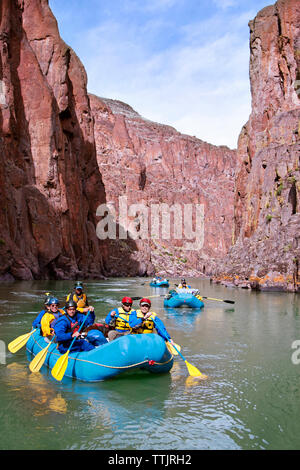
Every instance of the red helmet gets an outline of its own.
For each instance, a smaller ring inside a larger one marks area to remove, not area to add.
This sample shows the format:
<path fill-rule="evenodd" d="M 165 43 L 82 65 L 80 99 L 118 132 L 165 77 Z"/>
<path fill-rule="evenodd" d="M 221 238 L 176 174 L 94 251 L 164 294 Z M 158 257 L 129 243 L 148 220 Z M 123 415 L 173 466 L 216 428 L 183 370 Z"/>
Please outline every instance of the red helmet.
<path fill-rule="evenodd" d="M 122 300 L 122 304 L 125 303 L 127 303 L 132 304 L 133 302 L 131 298 L 129 297 L 124 297 Z"/>
<path fill-rule="evenodd" d="M 144 298 L 140 300 L 140 305 L 145 304 L 147 304 L 150 308 L 151 304 L 151 301 L 149 299 L 145 298 Z"/>

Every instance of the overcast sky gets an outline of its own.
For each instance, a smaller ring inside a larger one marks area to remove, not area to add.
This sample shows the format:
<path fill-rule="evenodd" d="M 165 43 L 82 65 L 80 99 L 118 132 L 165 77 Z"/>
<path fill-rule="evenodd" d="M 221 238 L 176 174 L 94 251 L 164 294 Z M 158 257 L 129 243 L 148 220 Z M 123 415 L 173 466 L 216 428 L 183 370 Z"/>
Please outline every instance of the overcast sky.
<path fill-rule="evenodd" d="M 86 69 L 88 77 L 88 91 L 102 97 L 120 100 L 130 105 L 145 118 L 175 127 L 179 132 L 191 135 L 216 145 L 227 145 L 231 148 L 236 148 L 238 136 L 243 125 L 247 122 L 251 108 L 249 76 L 249 20 L 254 18 L 259 10 L 275 2 L 263 0 L 70 0 L 49 0 L 49 4 L 57 19 L 61 36 L 76 52 Z"/>

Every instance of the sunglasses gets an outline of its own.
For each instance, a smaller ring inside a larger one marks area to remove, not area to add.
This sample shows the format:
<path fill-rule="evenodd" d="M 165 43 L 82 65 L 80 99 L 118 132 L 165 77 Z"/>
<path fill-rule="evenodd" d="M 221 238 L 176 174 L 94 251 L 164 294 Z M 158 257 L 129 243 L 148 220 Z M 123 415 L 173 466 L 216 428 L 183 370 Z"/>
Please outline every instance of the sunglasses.
<path fill-rule="evenodd" d="M 150 305 L 145 303 L 146 304 L 141 304 L 141 307 L 148 307 L 149 309 Z"/>
<path fill-rule="evenodd" d="M 75 310 L 73 311 L 77 310 L 73 307 L 69 307 L 69 308 L 66 309 L 69 310 Z"/>
<path fill-rule="evenodd" d="M 125 302 L 122 304 L 125 306 L 130 306 L 133 304 Z"/>

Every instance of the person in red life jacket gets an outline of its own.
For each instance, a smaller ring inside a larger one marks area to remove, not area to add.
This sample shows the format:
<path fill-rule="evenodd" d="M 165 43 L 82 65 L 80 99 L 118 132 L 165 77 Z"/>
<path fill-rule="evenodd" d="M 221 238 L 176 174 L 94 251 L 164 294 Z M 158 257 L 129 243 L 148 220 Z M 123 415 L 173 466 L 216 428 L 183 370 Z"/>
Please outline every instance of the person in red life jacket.
<path fill-rule="evenodd" d="M 59 308 L 59 301 L 56 297 L 51 297 L 48 303 L 49 307 L 49 311 L 44 314 L 41 320 L 41 332 L 44 337 L 48 337 L 50 338 L 53 336 L 54 332 L 54 326 L 56 322 L 61 316 L 65 314 L 64 310 L 60 309 Z"/>
<path fill-rule="evenodd" d="M 151 301 L 146 298 L 140 299 L 140 309 L 131 313 L 129 320 L 129 325 L 132 330 L 132 334 L 141 334 L 154 333 L 155 328 L 157 332 L 164 340 L 170 341 L 173 345 L 173 341 L 171 338 L 162 321 L 158 318 L 156 313 L 150 310 L 151 305 Z"/>
<path fill-rule="evenodd" d="M 89 306 L 87 295 L 83 292 L 83 283 L 78 281 L 74 286 L 74 292 L 67 295 L 66 301 L 67 303 L 70 299 L 77 303 L 77 310 L 82 313 L 86 313 L 90 311 L 94 313 L 94 308 L 93 306 Z"/>
<path fill-rule="evenodd" d="M 60 317 L 56 322 L 54 326 L 54 331 L 56 335 L 56 340 L 58 343 L 58 349 L 63 355 L 68 350 L 74 338 L 76 338 L 70 352 L 79 351 L 86 351 L 94 349 L 95 345 L 85 339 L 82 339 L 80 334 L 78 331 L 82 323 L 87 326 L 93 324 L 95 320 L 95 316 L 94 312 L 90 312 L 87 316 L 77 310 L 77 303 L 70 299 L 65 306 L 66 314 Z M 105 343 L 106 340 L 100 331 L 99 334 L 103 336 Z"/>
<path fill-rule="evenodd" d="M 120 337 L 131 333 L 131 329 L 129 325 L 129 317 L 132 312 L 132 306 L 133 300 L 129 297 L 124 297 L 122 300 L 122 306 L 114 309 L 109 313 L 105 319 L 105 323 L 109 325 L 114 325 L 114 330 L 108 331 L 108 336 L 109 342 Z"/>

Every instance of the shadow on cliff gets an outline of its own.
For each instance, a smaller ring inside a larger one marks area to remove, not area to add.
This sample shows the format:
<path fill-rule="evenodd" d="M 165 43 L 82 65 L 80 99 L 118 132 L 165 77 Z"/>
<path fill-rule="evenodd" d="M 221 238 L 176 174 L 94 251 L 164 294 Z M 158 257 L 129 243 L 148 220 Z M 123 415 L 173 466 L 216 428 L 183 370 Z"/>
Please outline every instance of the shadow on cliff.
<path fill-rule="evenodd" d="M 6 79 L 6 86 L 3 91 L 6 103 L 2 103 L 0 117 L 1 143 L 0 194 L 2 203 L 1 218 L 0 217 L 1 227 L 0 259 L 1 257 L 0 275 L 9 278 L 14 278 L 18 270 L 26 277 L 29 273 L 21 260 L 22 256 L 21 250 L 25 248 L 24 226 L 27 221 L 28 217 L 24 195 L 24 187 L 35 184 L 35 176 L 33 160 L 31 149 L 31 137 L 25 111 L 18 69 L 21 61 L 21 46 L 23 38 L 23 31 L 20 27 L 21 21 L 21 13 L 16 9 L 15 2 L 11 4 L 2 4 L 0 10 L 0 22 L 1 26 L 0 41 L 1 46 L 0 79 Z M 8 78 L 11 83 L 7 83 Z"/>
<path fill-rule="evenodd" d="M 62 111 L 52 90 L 49 105 L 49 124 L 52 132 L 48 147 L 40 157 L 48 165 L 49 173 L 39 187 L 37 183 L 39 168 L 33 157 L 33 145 L 30 127 L 25 115 L 40 112 L 36 101 L 31 100 L 31 86 L 34 87 L 35 72 L 38 86 L 44 86 L 38 74 L 42 74 L 45 86 L 49 90 L 49 84 L 39 65 L 38 58 L 29 43 L 22 22 L 22 11 L 15 2 L 5 2 L 0 6 L 1 42 L 0 80 L 5 74 L 10 90 L 10 101 L 5 112 L 5 122 L 2 108 L 0 114 L 1 146 L 0 195 L 3 203 L 0 214 L 0 253 L 1 257 L 0 276 L 11 280 L 97 278 L 108 276 L 142 275 L 146 271 L 132 255 L 139 250 L 134 240 L 99 240 L 96 234 L 97 218 L 96 213 L 98 205 L 106 202 L 106 194 L 100 170 L 97 163 L 93 121 L 89 101 L 77 103 L 70 74 L 70 63 L 73 52 L 69 47 L 61 49 L 67 68 L 66 78 L 68 102 Z M 33 60 L 22 79 L 22 53 L 26 54 L 26 60 Z M 75 57 L 74 77 L 79 75 L 79 88 L 84 85 L 80 80 L 81 71 Z M 75 93 L 84 90 L 76 88 Z M 82 110 L 81 104 L 88 107 Z M 25 106 L 33 107 L 27 110 Z"/>
<path fill-rule="evenodd" d="M 106 194 L 100 170 L 97 161 L 95 139 L 87 140 L 84 135 L 76 113 L 76 104 L 72 81 L 68 74 L 67 78 L 69 106 L 58 114 L 63 134 L 64 166 L 58 169 L 66 189 L 66 195 L 68 211 L 62 215 L 62 227 L 70 244 L 70 251 L 73 252 L 78 270 L 71 277 L 86 277 L 98 278 L 104 276 L 132 276 L 144 274 L 143 268 L 141 271 L 140 263 L 131 257 L 132 253 L 139 250 L 134 240 L 101 240 L 97 238 L 96 229 L 98 221 L 96 214 L 98 206 L 107 202 Z M 62 257 L 58 256 L 48 267 L 50 277 L 57 277 L 57 267 L 65 272 L 65 266 L 62 266 Z M 87 126 L 93 126 L 91 114 L 83 113 L 83 117 L 86 121 Z M 65 261 L 69 257 L 68 253 L 63 253 Z M 83 219 L 86 231 L 82 225 Z M 69 48 L 67 54 L 71 53 Z M 70 62 L 70 55 L 67 61 Z"/>

